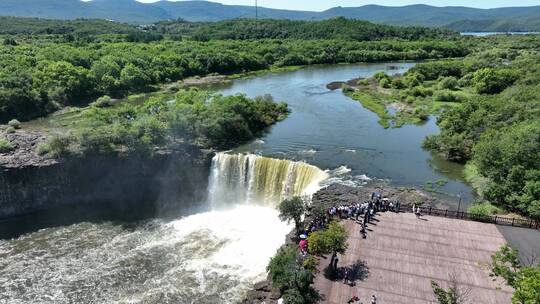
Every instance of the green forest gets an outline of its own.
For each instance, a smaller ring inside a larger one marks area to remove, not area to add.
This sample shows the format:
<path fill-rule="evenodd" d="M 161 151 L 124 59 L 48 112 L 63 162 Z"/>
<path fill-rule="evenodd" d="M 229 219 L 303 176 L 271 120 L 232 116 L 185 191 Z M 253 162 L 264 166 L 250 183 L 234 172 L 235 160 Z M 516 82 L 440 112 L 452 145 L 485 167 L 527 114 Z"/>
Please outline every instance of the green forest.
<path fill-rule="evenodd" d="M 460 42 L 418 39 L 400 40 L 386 40 L 396 34 L 378 36 L 384 40 L 366 41 L 325 39 L 312 35 L 309 40 L 300 35 L 297 39 L 232 40 L 212 39 L 208 41 L 198 41 L 190 37 L 165 36 L 153 32 L 133 31 L 118 24 L 118 31 L 127 30 L 123 34 L 102 34 L 104 21 L 68 21 L 62 26 L 72 29 L 64 34 L 49 34 L 37 20 L 31 19 L 25 27 L 20 27 L 21 33 L 31 32 L 34 27 L 38 34 L 4 35 L 0 49 L 0 123 L 14 119 L 25 120 L 39 117 L 68 105 L 84 105 L 103 95 L 118 98 L 134 93 L 155 90 L 157 85 L 176 81 L 191 76 L 202 76 L 210 74 L 229 74 L 261 70 L 276 66 L 280 67 L 316 64 L 370 62 L 397 60 L 421 60 L 464 56 L 468 51 Z M 332 22 L 323 22 L 317 31 L 336 27 Z M 43 21 L 47 27 L 58 30 L 59 22 Z M 9 22 L 15 22 L 21 18 L 5 18 Z M 243 28 L 245 33 L 250 32 L 250 28 Z M 282 22 L 268 21 L 277 25 Z M 239 19 L 238 25 L 246 23 Z"/>

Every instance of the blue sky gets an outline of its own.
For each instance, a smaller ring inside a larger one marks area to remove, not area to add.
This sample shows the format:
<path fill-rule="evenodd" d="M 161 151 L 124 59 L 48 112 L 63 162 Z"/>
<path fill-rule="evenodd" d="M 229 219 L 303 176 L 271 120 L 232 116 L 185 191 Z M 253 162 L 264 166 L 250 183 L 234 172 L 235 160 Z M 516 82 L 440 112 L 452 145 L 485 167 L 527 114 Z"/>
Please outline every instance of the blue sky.
<path fill-rule="evenodd" d="M 369 4 L 375 4 L 393 6 L 398 6 L 422 3 L 437 6 L 463 6 L 483 8 L 505 7 L 512 6 L 527 6 L 540 5 L 540 0 L 513 0 L 515 1 L 506 0 L 420 0 L 335 0 L 258 0 L 260 6 L 285 9 L 304 10 L 319 11 L 327 9 L 331 7 L 340 6 L 359 6 Z M 219 2 L 225 4 L 253 5 L 255 0 L 211 0 L 214 2 Z M 138 0 L 142 2 L 155 2 L 155 0 Z"/>

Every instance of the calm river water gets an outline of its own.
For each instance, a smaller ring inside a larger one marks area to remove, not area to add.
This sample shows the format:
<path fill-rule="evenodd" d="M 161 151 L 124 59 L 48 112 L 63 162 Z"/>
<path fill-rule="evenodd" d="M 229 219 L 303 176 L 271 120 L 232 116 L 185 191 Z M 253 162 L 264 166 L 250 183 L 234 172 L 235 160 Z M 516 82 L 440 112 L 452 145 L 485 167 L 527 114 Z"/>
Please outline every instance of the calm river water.
<path fill-rule="evenodd" d="M 333 81 L 344 81 L 358 77 L 366 77 L 383 70 L 389 74 L 403 73 L 415 63 L 386 63 L 384 64 L 370 64 L 315 66 L 292 72 L 270 74 L 260 77 L 235 81 L 232 85 L 218 91 L 223 94 L 231 94 L 244 93 L 251 97 L 264 94 L 271 94 L 275 100 L 287 102 L 292 110 L 291 115 L 284 121 L 273 127 L 270 132 L 261 139 L 239 148 L 234 152 L 250 152 L 272 157 L 300 160 L 304 160 L 323 169 L 334 170 L 342 165 L 351 170 L 348 180 L 360 180 L 367 178 L 389 180 L 393 185 L 423 187 L 426 182 L 444 180 L 448 183 L 438 191 L 443 192 L 454 198 L 461 194 L 464 201 L 468 202 L 473 199 L 473 191 L 463 180 L 461 165 L 449 162 L 421 148 L 422 141 L 427 135 L 437 133 L 436 119 L 432 118 L 427 123 L 418 126 L 412 125 L 394 129 L 385 129 L 377 123 L 378 119 L 377 115 L 363 108 L 360 103 L 350 99 L 339 90 L 331 91 L 326 88 L 327 84 Z"/>

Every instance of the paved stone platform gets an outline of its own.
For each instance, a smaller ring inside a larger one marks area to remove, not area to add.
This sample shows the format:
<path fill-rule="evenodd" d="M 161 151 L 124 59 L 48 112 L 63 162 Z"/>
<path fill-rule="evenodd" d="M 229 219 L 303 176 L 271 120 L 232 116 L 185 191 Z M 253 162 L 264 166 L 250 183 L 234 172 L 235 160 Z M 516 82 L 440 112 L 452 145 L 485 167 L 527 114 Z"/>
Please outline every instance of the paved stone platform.
<path fill-rule="evenodd" d="M 425 216 L 418 220 L 412 213 L 392 213 L 388 212 L 379 214 L 373 224 L 368 226 L 369 231 L 366 240 L 361 237 L 359 224 L 352 220 L 342 222 L 350 233 L 349 247 L 345 255 L 340 255 L 338 267 L 342 267 L 356 265 L 355 270 L 357 278 L 353 286 L 344 284 L 342 280 L 329 279 L 324 275 L 330 256 L 321 261 L 320 272 L 315 282 L 315 286 L 324 296 L 322 303 L 344 304 L 354 295 L 358 296 L 363 304 L 370 304 L 372 294 L 377 295 L 377 304 L 419 304 L 436 303 L 431 286 L 431 280 L 437 281 L 441 286 L 446 287 L 452 275 L 464 287 L 470 289 L 469 303 L 482 304 L 506 304 L 511 302 L 512 290 L 500 281 L 494 282 L 489 275 L 489 264 L 492 253 L 498 250 L 507 241 L 495 225 L 437 217 Z"/>

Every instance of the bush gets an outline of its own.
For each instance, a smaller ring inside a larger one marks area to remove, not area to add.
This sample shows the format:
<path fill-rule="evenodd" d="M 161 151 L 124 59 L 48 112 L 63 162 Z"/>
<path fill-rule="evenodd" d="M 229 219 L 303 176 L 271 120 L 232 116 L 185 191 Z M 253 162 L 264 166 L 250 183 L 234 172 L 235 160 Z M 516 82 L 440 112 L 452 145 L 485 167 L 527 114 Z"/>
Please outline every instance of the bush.
<path fill-rule="evenodd" d="M 471 86 L 473 78 L 473 73 L 468 73 L 458 80 L 458 86 L 461 87 L 466 87 Z"/>
<path fill-rule="evenodd" d="M 429 116 L 429 113 L 425 109 L 418 107 L 416 107 L 413 113 L 415 117 L 423 121 L 424 121 L 428 120 Z"/>
<path fill-rule="evenodd" d="M 392 81 L 392 88 L 397 89 L 404 89 L 405 87 L 405 85 L 402 79 L 398 78 Z"/>
<path fill-rule="evenodd" d="M 485 202 L 481 203 L 476 203 L 470 206 L 467 210 L 471 217 L 475 219 L 485 220 L 489 219 L 492 215 L 500 214 L 502 211 L 501 209 L 493 205 L 488 202 Z"/>
<path fill-rule="evenodd" d="M 16 132 L 14 131 L 16 131 L 14 127 L 8 126 L 10 127 L 6 128 L 6 133 L 11 134 Z"/>
<path fill-rule="evenodd" d="M 70 153 L 69 148 L 74 139 L 69 135 L 58 135 L 58 134 L 50 137 L 46 142 L 39 144 L 36 151 L 39 155 L 43 155 L 48 154 L 52 157 L 59 157 L 64 156 Z"/>
<path fill-rule="evenodd" d="M 368 86 L 370 83 L 368 79 L 362 79 L 357 82 L 358 85 Z"/>
<path fill-rule="evenodd" d="M 408 95 L 416 97 L 425 97 L 433 95 L 433 90 L 422 86 L 417 86 L 412 88 L 411 88 L 406 91 Z"/>
<path fill-rule="evenodd" d="M 465 100 L 466 99 L 464 95 L 458 92 L 454 92 L 449 90 L 443 90 L 435 92 L 434 97 L 435 101 L 448 102 L 464 102 Z"/>
<path fill-rule="evenodd" d="M 408 75 L 402 79 L 405 86 L 409 88 L 413 88 L 420 85 L 422 82 L 417 75 L 414 74 Z"/>
<path fill-rule="evenodd" d="M 101 97 L 100 97 L 94 102 L 89 105 L 94 106 L 100 108 L 110 107 L 112 104 L 112 98 L 106 95 Z"/>
<path fill-rule="evenodd" d="M 13 147 L 11 143 L 6 139 L 0 138 L 0 153 L 5 153 L 10 151 L 13 150 Z"/>
<path fill-rule="evenodd" d="M 404 101 L 409 104 L 413 104 L 415 100 L 416 99 L 412 96 L 407 96 Z"/>
<path fill-rule="evenodd" d="M 384 78 L 379 81 L 379 85 L 383 88 L 390 88 L 391 86 L 391 80 Z"/>
<path fill-rule="evenodd" d="M 473 84 L 476 90 L 480 94 L 496 94 L 501 92 L 505 89 L 510 86 L 518 79 L 518 75 L 516 71 L 507 69 L 502 69 L 484 68 L 474 73 L 473 78 Z"/>
<path fill-rule="evenodd" d="M 21 123 L 16 119 L 13 119 L 8 122 L 8 124 L 9 126 L 14 128 L 15 129 L 19 129 L 21 127 Z"/>
<path fill-rule="evenodd" d="M 458 85 L 458 81 L 455 77 L 449 76 L 451 77 L 446 77 L 442 78 L 439 84 L 440 88 L 442 89 L 453 90 L 457 89 Z"/>
<path fill-rule="evenodd" d="M 381 80 L 385 79 L 389 81 L 391 81 L 391 77 L 384 72 L 379 72 L 375 74 L 374 74 L 373 78 L 380 82 Z"/>

